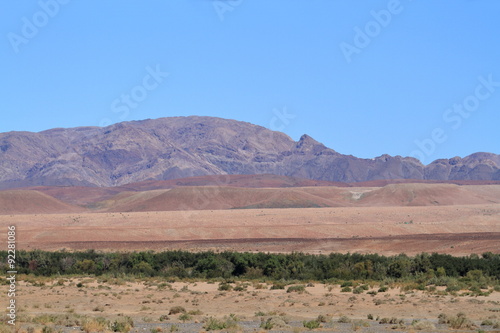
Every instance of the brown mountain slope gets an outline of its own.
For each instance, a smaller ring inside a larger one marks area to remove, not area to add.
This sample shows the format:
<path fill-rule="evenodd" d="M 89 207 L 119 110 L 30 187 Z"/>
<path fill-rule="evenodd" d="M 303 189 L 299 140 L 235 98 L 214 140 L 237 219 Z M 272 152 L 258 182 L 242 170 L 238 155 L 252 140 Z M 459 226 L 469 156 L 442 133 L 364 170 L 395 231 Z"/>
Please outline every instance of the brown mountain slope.
<path fill-rule="evenodd" d="M 128 196 L 113 198 L 114 202 L 107 210 L 110 211 L 164 211 L 187 210 L 211 210 L 245 208 L 289 208 L 312 207 L 323 207 L 340 206 L 342 204 L 310 194 L 300 188 L 296 189 L 288 188 L 261 189 L 207 186 L 203 187 L 192 186 L 188 187 L 180 187 L 168 190 L 147 191 L 133 194 Z M 331 191 L 336 191 L 338 188 L 330 188 Z"/>
<path fill-rule="evenodd" d="M 452 184 L 392 184 L 363 194 L 358 201 L 359 205 L 374 206 L 418 206 L 441 205 L 465 205 L 495 203 L 500 203 L 500 186 L 496 185 L 479 186 L 474 188 L 470 186 L 460 186 Z"/>
<path fill-rule="evenodd" d="M 318 207 L 407 206 L 434 206 L 467 205 L 500 203 L 500 185 L 472 186 L 461 186 L 449 184 L 393 184 L 381 188 L 359 187 L 309 187 L 287 188 L 243 188 L 208 186 L 200 187 L 196 186 L 182 187 L 166 190 L 158 190 L 138 192 L 125 192 L 95 205 L 101 211 L 124 212 L 194 210 L 210 210 L 256 208 L 301 208 Z"/>
<path fill-rule="evenodd" d="M 495 154 L 479 153 L 463 158 L 456 157 L 449 160 L 437 160 L 426 167 L 414 158 L 384 155 L 371 159 L 362 159 L 347 155 L 342 155 L 304 134 L 297 143 L 285 134 L 247 123 L 227 119 L 193 116 L 189 117 L 177 117 L 119 123 L 104 128 L 88 127 L 49 130 L 37 133 L 25 132 L 0 133 L 0 188 L 53 185 L 68 186 L 92 186 L 109 187 L 150 180 L 164 180 L 196 176 L 235 174 L 272 174 L 327 181 L 350 182 L 391 179 L 482 180 L 500 180 L 500 156 Z"/>
<path fill-rule="evenodd" d="M 46 194 L 30 190 L 11 190 L 7 191 L 0 191 L 0 215 L 17 214 L 29 214 L 52 213 L 64 213 L 83 212 L 84 208 L 77 207 L 60 201 Z"/>

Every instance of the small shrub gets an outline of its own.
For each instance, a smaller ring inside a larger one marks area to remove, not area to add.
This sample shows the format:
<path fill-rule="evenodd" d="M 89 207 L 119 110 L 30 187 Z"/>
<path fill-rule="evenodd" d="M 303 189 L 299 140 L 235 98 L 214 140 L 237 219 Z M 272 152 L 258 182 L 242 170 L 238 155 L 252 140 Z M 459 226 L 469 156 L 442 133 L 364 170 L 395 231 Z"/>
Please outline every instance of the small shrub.
<path fill-rule="evenodd" d="M 321 323 L 326 323 L 331 320 L 330 319 L 328 316 L 326 316 L 321 314 L 319 315 L 318 316 L 316 320 L 317 321 Z"/>
<path fill-rule="evenodd" d="M 282 282 L 277 282 L 273 283 L 273 284 L 270 289 L 272 290 L 279 289 L 285 289 L 286 285 L 286 283 Z"/>
<path fill-rule="evenodd" d="M 230 291 L 234 288 L 228 283 L 220 283 L 218 289 L 220 291 Z"/>
<path fill-rule="evenodd" d="M 109 322 L 105 319 L 101 317 L 97 317 L 99 318 L 91 318 L 84 321 L 82 327 L 83 331 L 87 333 L 96 332 L 103 332 L 109 328 Z"/>
<path fill-rule="evenodd" d="M 387 292 L 388 288 L 387 286 L 381 286 L 378 290 L 378 292 L 382 293 L 383 292 Z"/>
<path fill-rule="evenodd" d="M 338 319 L 338 323 L 351 323 L 352 321 L 351 319 L 346 316 L 342 316 Z"/>
<path fill-rule="evenodd" d="M 481 326 L 493 326 L 493 324 L 494 324 L 492 320 L 486 319 L 487 320 L 483 320 L 481 323 Z"/>
<path fill-rule="evenodd" d="M 186 313 L 184 313 L 179 316 L 179 320 L 183 321 L 184 322 L 188 321 L 192 319 L 192 316 Z"/>
<path fill-rule="evenodd" d="M 303 293 L 305 290 L 305 286 L 303 285 L 298 285 L 294 286 L 291 286 L 287 289 L 287 293 L 295 292 L 299 293 Z"/>
<path fill-rule="evenodd" d="M 449 316 L 443 313 L 441 313 L 438 317 L 438 323 L 441 324 L 447 324 L 450 328 L 455 329 L 474 328 L 474 324 L 468 319 L 464 313 L 459 313 L 455 316 Z"/>
<path fill-rule="evenodd" d="M 357 287 L 353 289 L 353 293 L 355 294 L 359 294 L 363 293 L 364 289 L 360 287 Z"/>
<path fill-rule="evenodd" d="M 354 322 L 353 320 L 351 327 L 353 331 L 357 331 L 358 330 L 362 327 L 369 327 L 370 325 L 369 323 L 362 320 L 355 320 Z"/>
<path fill-rule="evenodd" d="M 101 312 L 105 312 L 103 311 L 105 310 L 103 306 L 99 305 L 95 307 L 94 306 L 93 311 L 97 312 L 97 311 Z"/>
<path fill-rule="evenodd" d="M 277 317 L 271 317 L 266 320 L 267 321 L 262 321 L 260 327 L 266 330 L 270 330 L 276 328 L 287 328 L 289 327 L 283 318 Z"/>
<path fill-rule="evenodd" d="M 208 318 L 203 327 L 205 329 L 208 331 L 217 330 L 222 330 L 227 328 L 227 326 L 225 322 L 212 317 L 211 317 L 209 318 Z"/>
<path fill-rule="evenodd" d="M 434 324 L 428 321 L 423 321 L 417 320 L 413 322 L 412 323 L 411 325 L 413 329 L 418 330 L 432 331 L 436 328 Z"/>
<path fill-rule="evenodd" d="M 195 310 L 191 310 L 187 313 L 190 315 L 201 315 L 204 313 L 201 310 L 197 309 Z"/>
<path fill-rule="evenodd" d="M 350 292 L 352 291 L 351 287 L 347 286 L 345 288 L 344 286 L 341 290 L 341 292 Z"/>
<path fill-rule="evenodd" d="M 315 329 L 320 327 L 320 322 L 316 320 L 312 320 L 310 321 L 303 321 L 303 326 L 306 328 L 311 329 Z"/>
<path fill-rule="evenodd" d="M 173 315 L 181 313 L 186 313 L 186 311 L 184 307 L 180 306 L 175 306 L 171 308 L 169 312 L 169 315 Z"/>
<path fill-rule="evenodd" d="M 44 326 L 42 329 L 42 333 L 54 333 L 55 331 L 53 327 L 49 326 Z"/>
<path fill-rule="evenodd" d="M 130 331 L 134 326 L 134 324 L 133 319 L 127 316 L 116 320 L 112 323 L 110 329 L 114 332 L 119 332 L 126 333 Z"/>

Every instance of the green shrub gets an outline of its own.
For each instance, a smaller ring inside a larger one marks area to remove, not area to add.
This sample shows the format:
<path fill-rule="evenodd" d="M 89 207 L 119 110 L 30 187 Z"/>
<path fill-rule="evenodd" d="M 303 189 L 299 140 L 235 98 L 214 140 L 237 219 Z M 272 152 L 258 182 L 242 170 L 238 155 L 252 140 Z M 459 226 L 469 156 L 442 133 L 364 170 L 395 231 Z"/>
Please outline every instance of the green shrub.
<path fill-rule="evenodd" d="M 208 318 L 203 327 L 205 329 L 208 331 L 217 330 L 222 330 L 227 328 L 227 326 L 225 322 L 212 317 L 211 317 L 209 318 Z"/>
<path fill-rule="evenodd" d="M 359 294 L 363 293 L 364 289 L 360 287 L 357 287 L 353 289 L 353 293 L 355 294 Z"/>
<path fill-rule="evenodd" d="M 220 291 L 231 291 L 233 287 L 228 283 L 220 283 L 218 289 Z"/>
<path fill-rule="evenodd" d="M 305 290 L 305 286 L 303 285 L 298 285 L 294 286 L 291 286 L 287 289 L 287 293 L 295 292 L 299 293 L 303 293 Z"/>
<path fill-rule="evenodd" d="M 353 281 L 344 281 L 340 286 L 341 288 L 346 287 L 352 287 L 353 285 Z"/>
<path fill-rule="evenodd" d="M 320 322 L 316 320 L 312 320 L 310 321 L 303 321 L 303 326 L 306 328 L 311 329 L 315 329 L 320 327 Z"/>
<path fill-rule="evenodd" d="M 347 287 L 343 287 L 341 290 L 341 292 L 351 292 L 352 290 L 350 287 L 346 286 Z"/>
<path fill-rule="evenodd" d="M 130 331 L 134 326 L 134 324 L 133 319 L 127 316 L 116 320 L 112 323 L 110 327 L 113 332 L 119 332 L 126 333 Z"/>
<path fill-rule="evenodd" d="M 192 316 L 186 313 L 184 313 L 180 315 L 178 319 L 184 322 L 188 321 L 192 319 Z"/>
<path fill-rule="evenodd" d="M 272 290 L 281 289 L 285 289 L 285 288 L 287 284 L 283 282 L 277 282 L 273 283 L 273 284 L 270 289 Z"/>

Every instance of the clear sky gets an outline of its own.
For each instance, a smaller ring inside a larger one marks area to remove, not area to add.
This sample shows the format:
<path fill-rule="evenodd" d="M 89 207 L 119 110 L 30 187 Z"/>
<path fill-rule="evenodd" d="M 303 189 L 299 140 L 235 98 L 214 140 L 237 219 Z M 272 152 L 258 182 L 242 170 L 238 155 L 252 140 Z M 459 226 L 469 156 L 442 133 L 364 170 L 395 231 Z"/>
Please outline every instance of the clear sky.
<path fill-rule="evenodd" d="M 283 131 L 296 140 L 305 133 L 341 153 L 370 158 L 384 154 L 419 157 L 426 164 L 437 158 L 463 156 L 480 151 L 500 153 L 500 0 L 371 0 L 216 0 L 82 1 L 70 0 L 2 1 L 0 12 L 0 131 L 39 131 L 56 127 L 97 126 L 123 121 L 174 116 L 202 115 L 236 119 Z"/>

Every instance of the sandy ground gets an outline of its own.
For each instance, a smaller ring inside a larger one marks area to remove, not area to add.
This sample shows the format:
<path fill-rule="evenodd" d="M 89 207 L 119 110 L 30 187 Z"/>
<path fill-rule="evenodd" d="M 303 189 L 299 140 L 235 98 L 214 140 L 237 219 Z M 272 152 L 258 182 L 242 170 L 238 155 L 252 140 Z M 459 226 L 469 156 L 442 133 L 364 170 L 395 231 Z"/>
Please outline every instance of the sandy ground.
<path fill-rule="evenodd" d="M 327 285 L 316 283 L 309 285 L 304 293 L 288 293 L 286 288 L 282 290 L 271 290 L 269 284 L 253 282 L 241 282 L 245 290 L 241 291 L 218 291 L 219 283 L 197 282 L 178 282 L 168 283 L 158 280 L 152 280 L 140 282 L 117 279 L 110 279 L 105 282 L 95 278 L 65 278 L 62 285 L 58 285 L 57 280 L 46 280 L 44 286 L 35 286 L 26 280 L 18 281 L 17 292 L 18 314 L 33 316 L 44 314 L 77 314 L 110 318 L 116 318 L 119 314 L 132 317 L 136 323 L 169 324 L 182 322 L 177 314 L 169 314 L 170 309 L 175 306 L 182 306 L 187 311 L 199 311 L 187 321 L 193 323 L 200 323 L 204 318 L 212 316 L 218 318 L 235 314 L 240 320 L 260 323 L 261 318 L 272 316 L 283 316 L 292 321 L 312 320 L 323 314 L 334 322 L 341 316 L 368 321 L 370 327 L 378 326 L 377 321 L 367 320 L 369 313 L 375 318 L 394 317 L 404 320 L 407 325 L 415 319 L 426 319 L 436 324 L 439 312 L 454 315 L 462 311 L 479 326 L 482 320 L 489 319 L 493 321 L 500 319 L 500 293 L 494 292 L 488 296 L 473 297 L 469 296 L 440 296 L 422 291 L 403 291 L 395 284 L 387 292 L 370 295 L 368 291 L 377 291 L 379 285 L 373 285 L 364 294 L 357 294 L 341 292 L 339 285 Z M 1 285 L 0 290 L 2 294 L 7 292 L 7 286 Z M 161 315 L 166 315 L 168 320 L 160 322 Z M 75 285 L 79 282 L 84 284 L 80 288 Z M 256 316 L 257 312 L 262 312 L 263 316 Z M 332 328 L 326 331 L 337 331 Z"/>
<path fill-rule="evenodd" d="M 7 225 L 17 225 L 17 249 L 62 249 L 141 250 L 149 249 L 158 250 L 180 249 L 201 250 L 214 249 L 244 251 L 264 251 L 279 252 L 302 251 L 310 253 L 345 252 L 377 253 L 384 254 L 435 252 L 463 255 L 490 251 L 499 253 L 500 229 L 500 204 L 482 205 L 400 207 L 356 207 L 222 210 L 151 212 L 0 215 L 0 227 L 6 230 Z"/>

